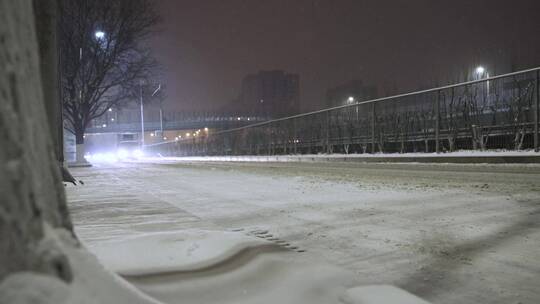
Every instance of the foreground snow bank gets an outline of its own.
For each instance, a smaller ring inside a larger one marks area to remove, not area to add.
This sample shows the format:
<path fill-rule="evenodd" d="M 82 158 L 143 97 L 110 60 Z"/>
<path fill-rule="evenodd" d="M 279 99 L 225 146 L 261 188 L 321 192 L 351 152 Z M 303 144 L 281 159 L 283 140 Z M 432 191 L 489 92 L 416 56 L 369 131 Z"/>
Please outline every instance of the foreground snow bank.
<path fill-rule="evenodd" d="M 20 272 L 7 277 L 0 285 L 0 303 L 13 304 L 41 303 L 46 304 L 69 303 L 79 304 L 92 302 L 82 301 L 73 299 L 71 291 L 69 287 L 66 283 L 55 277 L 31 272 Z"/>
<path fill-rule="evenodd" d="M 265 232 L 250 234 L 226 231 L 188 229 L 179 231 L 151 233 L 92 244 L 91 249 L 105 265 L 122 275 L 141 290 L 164 303 L 204 303 L 237 304 L 266 303 L 305 303 L 390 304 L 423 304 L 427 303 L 400 289 L 389 286 L 367 289 L 349 288 L 358 285 L 357 279 L 351 272 L 290 250 L 264 238 Z"/>
<path fill-rule="evenodd" d="M 69 284 L 54 277 L 31 272 L 21 272 L 10 275 L 0 283 L 0 304 L 80 304 L 103 303 L 126 304 L 158 304 L 160 303 L 143 294 L 121 278 L 105 269 L 92 254 L 78 244 L 66 230 L 46 227 L 44 241 L 62 250 L 69 259 L 73 273 L 73 280 Z"/>
<path fill-rule="evenodd" d="M 121 275 L 131 276 L 170 272 L 183 272 L 194 271 L 211 267 L 227 260 L 246 249 L 273 245 L 273 243 L 257 238 L 234 232 L 188 229 L 173 232 L 149 233 L 120 240 L 106 241 L 94 244 L 89 248 L 107 268 Z"/>

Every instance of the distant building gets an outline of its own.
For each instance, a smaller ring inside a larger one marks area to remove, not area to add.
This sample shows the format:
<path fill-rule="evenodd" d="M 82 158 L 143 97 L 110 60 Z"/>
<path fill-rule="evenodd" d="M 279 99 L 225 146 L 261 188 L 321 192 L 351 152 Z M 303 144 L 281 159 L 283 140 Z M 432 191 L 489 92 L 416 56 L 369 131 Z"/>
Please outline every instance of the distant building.
<path fill-rule="evenodd" d="M 367 100 L 377 98 L 378 95 L 376 86 L 367 86 L 362 83 L 363 82 L 358 80 L 354 80 L 347 83 L 327 90 L 326 97 L 326 103 L 327 107 L 333 107 L 343 105 L 349 102 L 349 97 L 354 97 L 354 102 Z"/>
<path fill-rule="evenodd" d="M 243 79 L 239 98 L 239 102 L 245 110 L 251 114 L 272 118 L 276 118 L 298 114 L 300 110 L 300 99 L 299 78 L 299 74 L 291 74 L 278 70 L 272 71 L 261 71 L 256 74 L 250 74 Z"/>

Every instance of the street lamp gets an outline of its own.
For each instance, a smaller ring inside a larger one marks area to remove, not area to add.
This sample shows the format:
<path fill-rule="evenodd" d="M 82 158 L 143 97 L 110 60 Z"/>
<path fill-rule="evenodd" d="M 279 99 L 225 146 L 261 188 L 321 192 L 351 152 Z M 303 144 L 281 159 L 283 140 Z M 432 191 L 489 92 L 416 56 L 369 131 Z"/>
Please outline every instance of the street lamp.
<path fill-rule="evenodd" d="M 143 95 L 143 87 L 144 81 L 142 80 L 141 79 L 139 83 L 140 87 L 140 109 L 141 115 L 140 113 L 141 119 L 141 149 L 145 148 L 144 147 L 144 114 Z M 152 95 L 152 96 L 160 90 L 161 86 L 162 85 L 159 85 Z M 161 129 L 161 135 L 163 134 L 163 130 Z"/>
<path fill-rule="evenodd" d="M 94 35 L 95 35 L 95 38 L 99 40 L 105 37 L 105 33 L 102 31 L 96 31 Z"/>
<path fill-rule="evenodd" d="M 481 66 L 478 66 L 475 71 L 476 73 L 479 77 L 484 74 L 485 70 L 485 68 Z"/>
<path fill-rule="evenodd" d="M 160 129 L 162 135 L 163 133 L 163 123 L 162 106 L 162 100 L 160 100 L 160 107 L 159 111 L 160 117 Z M 160 83 L 154 92 L 153 92 L 151 96 L 153 97 L 159 92 L 161 88 L 161 84 Z"/>
<path fill-rule="evenodd" d="M 354 104 L 355 102 L 355 98 L 353 96 L 349 96 L 347 100 L 347 103 L 350 104 Z M 358 110 L 358 104 L 355 108 L 356 116 L 358 122 L 359 115 Z"/>
<path fill-rule="evenodd" d="M 476 76 L 477 74 L 477 79 L 480 80 L 485 73 L 486 77 L 486 78 L 490 78 L 489 73 L 483 66 L 478 66 L 475 70 Z M 486 83 L 487 95 L 489 95 L 489 79 Z"/>

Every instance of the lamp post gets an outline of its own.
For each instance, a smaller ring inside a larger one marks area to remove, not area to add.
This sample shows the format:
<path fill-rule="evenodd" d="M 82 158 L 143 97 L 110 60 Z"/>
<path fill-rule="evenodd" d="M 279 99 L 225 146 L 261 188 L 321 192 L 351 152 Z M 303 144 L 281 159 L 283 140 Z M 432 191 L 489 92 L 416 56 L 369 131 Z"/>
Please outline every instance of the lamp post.
<path fill-rule="evenodd" d="M 141 150 L 143 150 L 144 146 L 144 115 L 143 96 L 143 82 L 141 79 L 140 84 L 140 107 L 141 125 Z"/>
<path fill-rule="evenodd" d="M 141 121 L 141 149 L 145 148 L 144 147 L 144 115 L 143 94 L 143 87 L 144 81 L 140 79 L 140 101 Z M 160 106 L 160 111 L 161 131 L 161 137 L 163 133 L 162 118 L 162 114 L 161 103 Z M 159 84 L 157 89 L 153 92 L 151 96 L 154 96 L 161 88 L 161 84 Z"/>
<path fill-rule="evenodd" d="M 85 151 L 84 146 L 84 142 L 80 144 L 76 144 L 76 164 L 86 164 L 87 162 L 84 157 Z M 85 79 L 85 69 L 83 59 L 83 48 L 81 45 L 79 48 L 79 63 L 81 74 L 81 79 Z M 99 41 L 105 38 L 105 32 L 101 31 L 102 30 L 98 30 L 94 32 L 94 38 Z M 82 105 L 83 102 L 83 90 L 82 85 L 79 89 L 79 100 Z M 106 124 L 101 126 L 106 127 Z M 83 136 L 84 139 L 84 133 Z"/>
<path fill-rule="evenodd" d="M 350 104 L 354 104 L 356 102 L 354 97 L 353 96 L 349 96 L 347 100 L 347 103 Z M 358 104 L 355 108 L 356 115 L 356 119 L 358 122 L 359 117 L 358 108 Z"/>
<path fill-rule="evenodd" d="M 475 74 L 477 75 L 477 79 L 480 80 L 485 73 L 487 79 L 488 78 L 489 78 L 489 72 L 482 66 L 478 66 L 475 70 Z M 489 97 L 489 80 L 486 83 L 487 94 Z"/>
<path fill-rule="evenodd" d="M 160 107 L 159 111 L 160 117 L 160 130 L 162 136 L 163 134 L 163 121 L 162 104 L 162 100 L 160 100 Z M 161 84 L 160 83 L 154 92 L 153 92 L 151 96 L 153 97 L 159 92 L 161 88 Z"/>

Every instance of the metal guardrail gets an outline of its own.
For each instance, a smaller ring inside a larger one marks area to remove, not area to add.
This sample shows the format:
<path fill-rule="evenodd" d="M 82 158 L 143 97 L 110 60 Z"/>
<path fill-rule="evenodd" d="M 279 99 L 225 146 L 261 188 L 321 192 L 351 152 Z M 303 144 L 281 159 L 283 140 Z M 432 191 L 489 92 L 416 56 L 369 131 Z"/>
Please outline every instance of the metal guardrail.
<path fill-rule="evenodd" d="M 319 153 L 434 152 L 445 152 L 459 150 L 505 149 L 509 150 L 538 149 L 540 67 L 502 75 L 414 92 L 353 103 L 230 129 L 182 140 L 166 142 L 146 147 L 148 152 L 164 155 L 265 155 Z"/>

